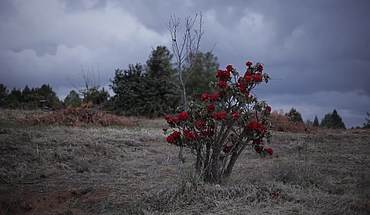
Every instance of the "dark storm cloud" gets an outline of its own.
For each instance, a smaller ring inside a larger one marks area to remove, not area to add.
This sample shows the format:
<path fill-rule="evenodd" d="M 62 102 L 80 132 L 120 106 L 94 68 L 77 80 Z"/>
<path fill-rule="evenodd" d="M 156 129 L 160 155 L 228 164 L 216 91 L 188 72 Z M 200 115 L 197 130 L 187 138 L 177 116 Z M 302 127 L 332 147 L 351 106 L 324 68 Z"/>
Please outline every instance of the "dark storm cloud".
<path fill-rule="evenodd" d="M 319 1 L 271 0 L 198 1 L 192 0 L 135 0 L 38 0 L 20 1 L 0 0 L 0 82 L 11 88 L 15 87 L 23 89 L 26 84 L 33 88 L 49 82 L 54 89 L 59 89 L 58 94 L 62 99 L 73 88 L 67 77 L 76 85 L 83 86 L 81 66 L 86 70 L 99 72 L 102 85 L 109 84 L 109 79 L 114 78 L 114 69 L 125 69 L 131 63 L 145 63 L 153 47 L 160 45 L 170 46 L 169 32 L 165 24 L 169 21 L 170 14 L 174 14 L 183 20 L 187 16 L 202 12 L 204 35 L 202 41 L 202 50 L 207 51 L 213 49 L 214 55 L 218 57 L 221 68 L 231 63 L 242 74 L 245 70 L 245 61 L 263 62 L 266 70 L 274 79 L 271 83 L 259 86 L 255 93 L 262 99 L 268 100 L 275 110 L 283 109 L 288 112 L 292 106 L 301 112 L 304 118 L 313 120 L 316 114 L 319 119 L 336 108 L 348 126 L 362 124 L 370 105 L 370 88 L 368 82 L 370 78 L 370 29 L 369 16 L 370 2 L 365 0 L 347 1 L 323 0 Z"/>

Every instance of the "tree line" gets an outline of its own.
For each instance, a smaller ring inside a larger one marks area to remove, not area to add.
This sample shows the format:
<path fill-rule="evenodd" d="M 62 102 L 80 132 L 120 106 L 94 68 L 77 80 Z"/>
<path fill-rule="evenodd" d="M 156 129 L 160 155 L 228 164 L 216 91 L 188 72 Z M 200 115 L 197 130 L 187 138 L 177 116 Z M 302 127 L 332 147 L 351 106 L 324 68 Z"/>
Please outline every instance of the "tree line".
<path fill-rule="evenodd" d="M 332 113 L 327 113 L 321 121 L 321 123 L 320 124 L 317 115 L 315 117 L 314 121 L 312 122 L 309 120 L 306 121 L 305 124 L 309 125 L 309 126 L 325 128 L 332 129 L 346 129 L 345 125 L 341 118 L 337 112 L 338 111 L 334 109 Z M 288 116 L 290 121 L 301 123 L 304 123 L 301 115 L 295 108 L 292 108 L 286 115 Z"/>
<path fill-rule="evenodd" d="M 155 49 L 153 49 L 145 65 L 138 63 L 128 65 L 128 69 L 116 69 L 114 78 L 110 80 L 110 87 L 114 93 L 111 98 L 106 90 L 90 80 L 89 74 L 84 74 L 85 87 L 81 89 L 71 90 L 64 100 L 60 101 L 50 85 L 45 84 L 38 88 L 31 89 L 27 86 L 22 90 L 14 88 L 9 92 L 6 86 L 0 83 L 0 107 L 5 108 L 12 108 L 31 109 L 45 106 L 51 109 L 58 109 L 69 106 L 79 106 L 83 103 L 92 101 L 94 105 L 102 106 L 112 113 L 130 116 L 139 116 L 152 117 L 161 116 L 171 112 L 182 103 L 181 96 L 179 77 L 176 64 L 172 62 L 173 56 L 166 46 L 159 46 Z M 215 79 L 214 72 L 218 71 L 219 65 L 217 58 L 210 52 L 205 53 L 199 52 L 197 56 L 192 76 L 188 79 L 186 91 L 189 99 L 197 98 L 196 94 L 205 93 L 210 93 L 210 89 L 206 83 Z M 185 74 L 189 68 L 183 66 L 182 70 Z"/>
<path fill-rule="evenodd" d="M 175 111 L 175 108 L 182 104 L 181 86 L 177 65 L 172 61 L 173 56 L 166 46 L 157 46 L 151 53 L 145 65 L 139 63 L 133 64 L 129 64 L 127 69 L 116 69 L 114 78 L 110 80 L 110 88 L 113 90 L 114 94 L 111 98 L 109 94 L 103 87 L 101 90 L 99 85 L 92 84 L 88 78 L 85 79 L 85 88 L 75 90 L 71 90 L 64 100 L 60 101 L 55 92 L 49 84 L 44 84 L 39 88 L 30 88 L 26 85 L 23 90 L 14 88 L 9 92 L 6 86 L 0 83 L 0 107 L 5 108 L 11 108 L 32 109 L 40 107 L 46 107 L 50 109 L 58 109 L 69 106 L 79 106 L 83 103 L 92 101 L 94 105 L 103 107 L 114 114 L 130 116 L 158 117 Z M 207 83 L 216 79 L 214 74 L 219 68 L 218 58 L 210 52 L 204 53 L 199 51 L 195 64 L 192 68 L 194 71 L 187 81 L 186 88 L 186 94 L 189 100 L 196 100 L 200 98 L 199 94 L 212 93 Z M 325 128 L 340 129 L 346 128 L 344 123 L 336 110 L 331 113 L 326 114 L 320 124 L 317 115 L 312 123 L 310 120 L 304 122 L 300 113 L 293 107 L 287 114 L 290 121 L 304 123 L 309 126 Z M 363 128 L 370 128 L 370 120 L 365 118 L 367 122 L 364 124 Z M 181 71 L 185 73 L 191 68 L 182 67 Z M 370 117 L 369 112 L 366 116 Z"/>

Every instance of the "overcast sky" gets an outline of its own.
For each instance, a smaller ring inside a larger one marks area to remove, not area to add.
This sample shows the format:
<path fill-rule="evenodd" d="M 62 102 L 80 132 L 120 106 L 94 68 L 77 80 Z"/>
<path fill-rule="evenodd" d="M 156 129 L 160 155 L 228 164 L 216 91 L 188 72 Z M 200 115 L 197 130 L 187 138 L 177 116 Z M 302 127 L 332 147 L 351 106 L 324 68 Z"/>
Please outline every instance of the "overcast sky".
<path fill-rule="evenodd" d="M 10 90 L 14 87 L 24 89 L 25 85 L 31 87 L 39 87 L 43 84 L 50 84 L 62 100 L 73 88 L 67 77 L 73 84 L 83 87 L 82 66 L 85 72 L 94 71 L 100 74 L 100 84 L 108 86 L 114 77 L 114 69 L 127 69 L 128 64 L 145 63 L 153 49 L 159 45 L 165 45 L 170 48 L 171 40 L 166 24 L 172 14 L 182 18 L 202 12 L 204 34 L 201 44 L 201 50 L 210 51 L 214 45 L 213 54 L 217 56 L 222 69 L 231 63 L 239 72 L 245 73 L 245 61 L 262 62 L 267 73 L 275 79 L 270 83 L 260 85 L 254 92 L 259 99 L 267 101 L 273 109 L 287 112 L 293 107 L 301 113 L 304 120 L 312 120 L 317 115 L 320 123 L 324 115 L 336 109 L 347 127 L 362 126 L 365 121 L 366 112 L 370 112 L 370 0 L 312 0 L 308 1 L 290 0 L 132 0 L 0 0 L 0 82 Z"/>

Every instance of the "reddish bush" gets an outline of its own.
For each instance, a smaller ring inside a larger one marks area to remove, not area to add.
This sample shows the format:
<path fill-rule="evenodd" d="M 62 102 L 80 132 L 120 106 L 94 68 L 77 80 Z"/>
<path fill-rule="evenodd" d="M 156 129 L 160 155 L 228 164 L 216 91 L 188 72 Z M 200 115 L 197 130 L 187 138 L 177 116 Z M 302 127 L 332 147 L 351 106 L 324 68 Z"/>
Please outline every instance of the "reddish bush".
<path fill-rule="evenodd" d="M 295 122 L 291 121 L 290 117 L 285 115 L 283 111 L 281 109 L 279 113 L 276 109 L 275 111 L 272 112 L 270 116 L 271 128 L 275 131 L 293 132 L 296 133 L 317 133 L 317 129 L 300 122 Z"/>
<path fill-rule="evenodd" d="M 65 109 L 58 111 L 46 116 L 37 117 L 14 121 L 13 123 L 17 125 L 61 125 L 77 127 L 82 126 L 88 125 L 103 126 L 101 127 L 110 126 L 136 126 L 137 124 L 129 120 L 123 120 L 117 116 L 106 113 L 103 111 L 89 108 L 92 104 L 91 102 L 87 103 L 81 104 L 81 107 L 68 107 Z"/>

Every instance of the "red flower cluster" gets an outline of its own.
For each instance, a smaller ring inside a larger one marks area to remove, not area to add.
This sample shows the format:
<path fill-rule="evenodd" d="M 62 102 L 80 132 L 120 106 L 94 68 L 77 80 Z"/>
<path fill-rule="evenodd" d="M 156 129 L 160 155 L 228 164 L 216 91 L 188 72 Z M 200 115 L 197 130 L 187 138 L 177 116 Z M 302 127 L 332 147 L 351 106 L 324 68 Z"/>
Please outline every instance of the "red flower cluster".
<path fill-rule="evenodd" d="M 257 133 L 258 134 L 259 134 L 265 131 L 267 131 L 267 127 L 265 126 L 260 126 L 259 128 L 258 126 Z"/>
<path fill-rule="evenodd" d="M 273 152 L 274 151 L 270 148 L 267 148 L 267 150 L 270 156 L 272 156 Z"/>
<path fill-rule="evenodd" d="M 226 91 L 222 90 L 223 91 L 219 91 L 219 96 L 225 96 L 226 95 Z"/>
<path fill-rule="evenodd" d="M 254 139 L 253 142 L 253 144 L 260 144 L 261 142 L 261 140 L 259 139 Z"/>
<path fill-rule="evenodd" d="M 197 121 L 195 124 L 197 129 L 199 129 L 203 127 L 206 127 L 206 122 L 202 121 Z"/>
<path fill-rule="evenodd" d="M 237 86 L 243 94 L 244 93 L 245 93 L 247 89 L 247 86 L 243 84 L 239 83 L 238 82 Z"/>
<path fill-rule="evenodd" d="M 206 107 L 208 112 L 214 112 L 215 108 L 213 104 L 211 104 Z"/>
<path fill-rule="evenodd" d="M 266 106 L 265 109 L 269 112 L 271 112 L 271 107 L 270 106 Z"/>
<path fill-rule="evenodd" d="M 218 83 L 218 87 L 222 88 L 226 88 L 227 84 L 227 82 L 225 81 L 221 81 Z"/>
<path fill-rule="evenodd" d="M 175 131 L 167 137 L 167 142 L 175 144 L 177 142 L 176 139 L 176 138 L 180 137 L 181 133 L 176 131 Z"/>
<path fill-rule="evenodd" d="M 216 78 L 224 78 L 229 79 L 230 77 L 230 71 L 228 70 L 218 70 L 218 73 L 216 74 Z"/>
<path fill-rule="evenodd" d="M 249 130 L 255 130 L 260 127 L 261 127 L 261 123 L 260 123 L 256 121 L 251 121 L 247 126 Z"/>
<path fill-rule="evenodd" d="M 278 197 L 279 195 L 279 193 L 275 192 L 272 193 L 272 194 Z"/>
<path fill-rule="evenodd" d="M 222 146 L 223 153 L 224 151 L 226 154 L 228 147 L 229 149 L 229 146 L 225 144 Z"/>
<path fill-rule="evenodd" d="M 255 147 L 255 151 L 258 153 L 261 153 L 262 152 L 264 147 L 263 146 L 259 146 L 259 145 Z"/>
<path fill-rule="evenodd" d="M 232 71 L 230 70 L 234 67 L 231 65 L 229 65 L 225 68 L 229 71 Z"/>
<path fill-rule="evenodd" d="M 263 66 L 260 64 L 257 69 L 258 71 L 262 72 L 263 70 Z"/>
<path fill-rule="evenodd" d="M 226 112 L 225 111 L 220 113 L 215 113 L 211 116 L 213 116 L 213 118 L 217 119 L 221 118 L 225 119 L 226 117 Z"/>
<path fill-rule="evenodd" d="M 195 132 L 191 132 L 190 130 L 186 130 L 183 132 L 186 139 L 189 140 L 198 140 L 199 138 L 198 134 Z"/>
<path fill-rule="evenodd" d="M 187 112 L 181 112 L 183 113 L 179 113 L 178 116 L 178 120 L 183 121 L 189 118 L 189 116 Z"/>
<path fill-rule="evenodd" d="M 240 114 L 236 113 L 237 112 L 232 112 L 231 115 L 233 118 L 238 119 L 240 118 Z"/>
<path fill-rule="evenodd" d="M 201 98 L 202 101 L 209 101 L 207 100 L 211 97 L 206 93 L 202 95 Z"/>
<path fill-rule="evenodd" d="M 256 75 L 252 76 L 253 79 L 259 82 L 263 81 L 262 80 L 262 79 L 261 75 Z"/>
<path fill-rule="evenodd" d="M 207 135 L 208 136 L 212 136 L 216 133 L 215 132 L 210 130 L 205 130 L 207 131 L 203 131 L 202 133 L 205 137 Z"/>
<path fill-rule="evenodd" d="M 219 95 L 217 93 L 213 93 L 211 96 L 212 101 L 217 101 L 215 100 L 219 99 Z"/>
<path fill-rule="evenodd" d="M 165 121 L 166 119 L 167 123 L 171 124 L 169 123 L 177 123 L 178 119 L 179 118 L 174 118 L 170 115 L 166 115 L 165 117 Z"/>
<path fill-rule="evenodd" d="M 246 63 L 246 67 L 247 65 L 248 67 L 252 65 L 253 63 L 249 61 Z"/>

